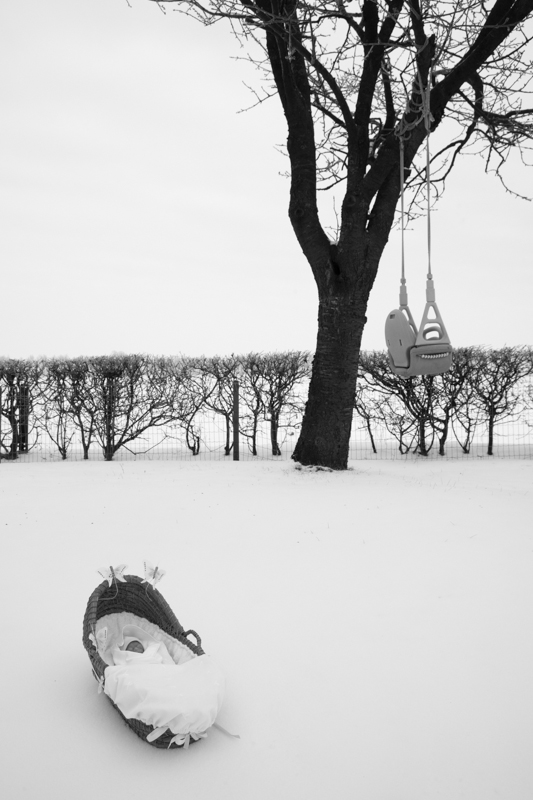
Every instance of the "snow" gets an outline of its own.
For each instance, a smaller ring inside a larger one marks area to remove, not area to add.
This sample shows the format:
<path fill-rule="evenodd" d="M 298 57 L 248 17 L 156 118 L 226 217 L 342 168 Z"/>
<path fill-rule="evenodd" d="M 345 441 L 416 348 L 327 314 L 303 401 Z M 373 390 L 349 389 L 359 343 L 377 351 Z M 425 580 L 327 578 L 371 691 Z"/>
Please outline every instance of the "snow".
<path fill-rule="evenodd" d="M 321 798 L 384 800 L 531 799 L 533 792 L 532 636 L 533 582 L 532 461 L 489 460 L 419 461 L 354 461 L 344 474 L 297 469 L 290 462 L 164 462 L 0 463 L 0 525 L 3 531 L 3 671 L 2 794 L 11 799 L 41 797 L 44 790 L 60 800 L 107 795 L 117 798 L 185 797 L 189 800 L 317 800 Z M 148 746 L 128 730 L 97 686 L 81 641 L 83 616 L 89 595 L 100 581 L 96 568 L 127 562 L 131 573 L 141 574 L 145 557 L 168 571 L 159 587 L 185 628 L 194 628 L 227 677 L 227 696 L 218 722 L 242 738 L 234 740 L 215 729 L 187 751 L 164 751 Z"/>

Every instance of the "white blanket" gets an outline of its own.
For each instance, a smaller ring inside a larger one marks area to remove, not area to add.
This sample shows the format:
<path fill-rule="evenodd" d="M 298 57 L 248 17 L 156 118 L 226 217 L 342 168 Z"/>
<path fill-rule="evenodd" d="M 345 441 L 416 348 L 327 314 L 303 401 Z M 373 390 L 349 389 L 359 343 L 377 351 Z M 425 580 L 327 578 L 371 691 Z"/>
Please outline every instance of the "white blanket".
<path fill-rule="evenodd" d="M 155 728 L 148 738 L 151 742 L 169 728 L 175 735 L 174 742 L 187 745 L 189 735 L 198 739 L 214 723 L 223 701 L 224 677 L 212 659 L 206 655 L 197 656 L 188 647 L 162 631 L 156 625 L 127 611 L 101 618 L 92 637 L 102 658 L 108 665 L 104 673 L 104 691 L 118 707 L 126 719 L 136 719 Z M 132 639 L 140 642 L 145 650 L 141 653 L 126 650 Z"/>
<path fill-rule="evenodd" d="M 173 733 L 184 736 L 202 734 L 214 723 L 223 701 L 224 687 L 224 677 L 212 659 L 206 655 L 198 656 L 180 665 L 163 663 L 158 643 L 153 643 L 141 654 L 124 651 L 116 658 L 124 663 L 106 667 L 104 690 L 127 719 L 136 719 L 156 728 L 170 728 Z"/>

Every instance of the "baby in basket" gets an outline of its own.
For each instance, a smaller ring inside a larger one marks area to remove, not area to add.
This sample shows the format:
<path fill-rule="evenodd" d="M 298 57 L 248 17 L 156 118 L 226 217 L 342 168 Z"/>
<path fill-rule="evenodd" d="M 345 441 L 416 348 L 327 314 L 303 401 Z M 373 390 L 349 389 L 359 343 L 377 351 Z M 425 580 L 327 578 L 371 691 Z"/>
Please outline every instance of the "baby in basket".
<path fill-rule="evenodd" d="M 127 651 L 139 653 L 144 653 L 144 648 L 140 641 L 132 639 L 126 647 L 125 650 Z"/>
<path fill-rule="evenodd" d="M 164 643 L 156 640 L 140 627 L 133 625 L 125 625 L 122 631 L 121 642 L 111 649 L 111 656 L 114 665 L 137 664 L 163 664 L 176 665 Z"/>
<path fill-rule="evenodd" d="M 139 720 L 155 729 L 149 734 L 152 740 L 169 728 L 176 736 L 176 743 L 184 744 L 189 736 L 199 739 L 214 722 L 223 700 L 224 678 L 215 664 L 208 655 L 190 656 L 179 663 L 172 658 L 164 642 L 157 640 L 145 630 L 134 624 L 124 626 L 108 652 L 114 664 L 105 669 L 104 691 L 118 707 L 125 718 Z"/>

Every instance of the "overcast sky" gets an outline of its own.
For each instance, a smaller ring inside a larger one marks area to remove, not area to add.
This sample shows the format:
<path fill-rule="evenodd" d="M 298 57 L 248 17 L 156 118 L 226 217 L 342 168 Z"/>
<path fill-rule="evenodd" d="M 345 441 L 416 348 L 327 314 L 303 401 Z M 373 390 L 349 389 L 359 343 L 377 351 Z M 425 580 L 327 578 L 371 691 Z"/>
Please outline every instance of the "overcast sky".
<path fill-rule="evenodd" d="M 259 77 L 248 63 L 234 59 L 244 55 L 226 23 L 206 28 L 169 9 L 166 16 L 149 0 L 27 0 L 2 4 L 0 32 L 0 201 L 1 205 L 0 270 L 0 357 L 106 354 L 114 351 L 188 355 L 315 348 L 317 297 L 311 272 L 293 234 L 287 214 L 289 184 L 285 177 L 286 159 L 276 149 L 286 138 L 286 125 L 277 97 L 246 113 L 237 113 L 254 102 L 246 84 L 258 86 Z M 495 178 L 485 175 L 482 160 L 462 158 L 432 219 L 434 273 L 440 309 L 454 345 L 533 343 L 530 306 L 533 293 L 531 262 L 532 204 L 509 197 Z M 400 262 L 399 235 L 392 233 L 370 301 L 363 347 L 383 349 L 385 316 L 397 304 Z M 424 220 L 406 235 L 410 308 L 419 319 L 423 309 L 426 265 Z M 533 173 L 516 162 L 509 171 L 510 181 L 519 192 L 533 196 Z"/>

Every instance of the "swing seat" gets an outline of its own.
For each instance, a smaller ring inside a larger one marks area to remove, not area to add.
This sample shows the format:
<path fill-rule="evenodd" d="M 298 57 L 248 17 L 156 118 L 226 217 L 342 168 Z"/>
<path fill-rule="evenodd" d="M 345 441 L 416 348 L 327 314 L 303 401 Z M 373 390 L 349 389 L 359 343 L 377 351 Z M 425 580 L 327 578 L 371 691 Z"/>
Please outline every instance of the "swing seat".
<path fill-rule="evenodd" d="M 396 374 L 405 378 L 424 375 L 437 375 L 448 371 L 452 365 L 452 347 L 441 317 L 434 302 L 427 302 L 420 330 L 417 331 L 408 307 L 395 309 L 388 315 L 385 327 L 385 333 L 391 370 Z M 433 312 L 433 318 L 428 321 L 429 311 Z"/>
<path fill-rule="evenodd" d="M 413 324 L 409 321 L 401 309 L 395 309 L 388 315 L 385 326 L 385 333 L 389 356 L 393 368 L 409 368 L 410 362 L 409 354 L 416 341 L 417 333 L 416 329 Z"/>

